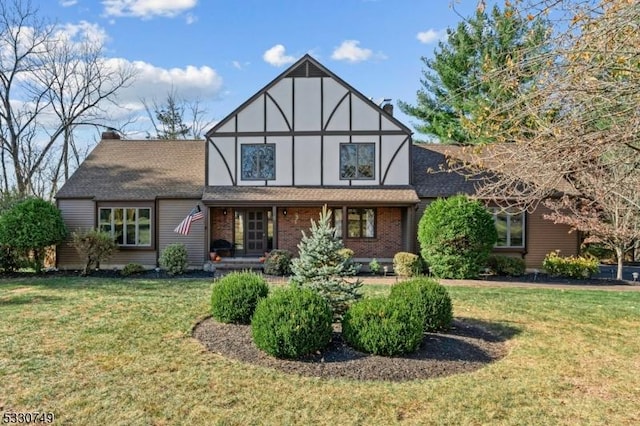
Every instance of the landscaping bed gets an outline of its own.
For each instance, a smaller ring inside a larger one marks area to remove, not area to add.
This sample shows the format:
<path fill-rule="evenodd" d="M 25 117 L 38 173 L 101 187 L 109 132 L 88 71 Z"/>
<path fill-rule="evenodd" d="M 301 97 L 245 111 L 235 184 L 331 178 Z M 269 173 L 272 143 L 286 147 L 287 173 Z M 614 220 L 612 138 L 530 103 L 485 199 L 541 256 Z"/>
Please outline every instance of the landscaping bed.
<path fill-rule="evenodd" d="M 322 352 L 296 360 L 285 360 L 272 357 L 259 350 L 251 339 L 251 326 L 219 323 L 210 317 L 194 326 L 193 334 L 208 350 L 232 359 L 303 376 L 368 380 L 404 381 L 448 376 L 477 370 L 505 356 L 506 352 L 505 340 L 509 337 L 488 331 L 485 327 L 468 321 L 455 320 L 450 330 L 445 333 L 427 333 L 418 351 L 401 357 L 387 357 L 371 355 L 356 351 L 347 345 L 341 337 L 339 326 L 334 326 L 334 333 L 330 345 Z"/>

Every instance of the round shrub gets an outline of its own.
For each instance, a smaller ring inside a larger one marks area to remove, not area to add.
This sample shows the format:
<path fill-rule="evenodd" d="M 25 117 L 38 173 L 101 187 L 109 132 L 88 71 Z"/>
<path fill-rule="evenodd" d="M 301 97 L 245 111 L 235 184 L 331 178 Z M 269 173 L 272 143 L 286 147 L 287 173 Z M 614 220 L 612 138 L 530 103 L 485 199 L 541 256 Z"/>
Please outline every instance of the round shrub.
<path fill-rule="evenodd" d="M 430 332 L 445 330 L 449 328 L 451 324 L 453 316 L 451 299 L 446 288 L 434 280 L 427 278 L 416 278 L 394 285 L 391 289 L 390 298 L 398 300 L 410 306 L 419 312 L 420 317 L 423 318 L 424 330 Z"/>
<path fill-rule="evenodd" d="M 252 272 L 233 272 L 222 277 L 213 285 L 211 302 L 212 306 L 212 315 L 218 321 L 225 323 L 249 324 L 258 303 L 260 299 L 267 297 L 269 290 L 267 283 L 262 276 Z"/>
<path fill-rule="evenodd" d="M 487 266 L 490 270 L 492 272 L 500 276 L 520 276 L 524 274 L 526 269 L 526 265 L 524 260 L 520 258 L 505 256 L 494 255 L 488 257 Z"/>
<path fill-rule="evenodd" d="M 188 266 L 187 256 L 187 250 L 185 245 L 181 243 L 174 243 L 166 246 L 159 259 L 160 266 L 167 271 L 170 275 L 183 274 L 186 270 Z"/>
<path fill-rule="evenodd" d="M 346 312 L 342 322 L 342 333 L 344 338 L 350 345 L 359 350 L 377 355 L 392 356 L 415 351 L 422 342 L 424 332 L 421 311 L 414 309 L 403 300 L 399 298 L 373 298 L 363 300 L 356 303 Z"/>
<path fill-rule="evenodd" d="M 315 352 L 324 348 L 330 342 L 332 334 L 332 312 L 326 300 L 313 290 L 291 287 L 291 288 L 277 292 L 270 297 L 260 300 L 256 308 L 251 323 L 251 327 L 253 340 L 257 347 L 271 355 L 280 358 L 295 358 Z"/>
<path fill-rule="evenodd" d="M 429 266 L 430 272 L 438 277 L 459 279 L 476 278 L 485 266 L 488 257 L 497 240 L 497 233 L 494 222 L 493 215 L 477 201 L 472 201 L 462 195 L 444 199 L 439 199 L 430 204 L 425 211 L 419 223 L 418 239 L 420 243 L 422 256 Z"/>
<path fill-rule="evenodd" d="M 399 252 L 394 255 L 393 259 L 393 263 L 394 273 L 399 276 L 406 277 L 411 277 L 416 276 L 422 274 L 423 270 L 423 263 L 420 257 L 414 253 L 406 252 Z"/>
<path fill-rule="evenodd" d="M 122 269 L 121 274 L 124 276 L 130 276 L 136 274 L 140 274 L 144 272 L 145 272 L 145 268 L 140 264 L 136 263 L 129 263 Z"/>
<path fill-rule="evenodd" d="M 263 269 L 264 273 L 269 275 L 286 276 L 291 274 L 291 262 L 293 255 L 289 250 L 281 249 L 274 249 L 269 253 L 264 262 Z"/>

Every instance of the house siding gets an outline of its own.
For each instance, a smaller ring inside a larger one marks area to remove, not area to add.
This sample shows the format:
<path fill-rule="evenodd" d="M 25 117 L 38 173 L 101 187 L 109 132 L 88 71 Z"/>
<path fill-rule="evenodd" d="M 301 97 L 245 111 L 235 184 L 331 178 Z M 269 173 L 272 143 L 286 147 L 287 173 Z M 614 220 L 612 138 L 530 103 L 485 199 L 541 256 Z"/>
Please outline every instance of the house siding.
<path fill-rule="evenodd" d="M 75 231 L 92 229 L 95 225 L 95 212 L 94 201 L 87 199 L 64 199 L 56 201 L 60 210 L 69 234 Z M 75 249 L 71 244 L 71 236 L 69 235 L 63 243 L 57 246 L 56 257 L 57 267 L 63 269 L 78 269 L 84 267 L 83 262 Z"/>
<path fill-rule="evenodd" d="M 544 219 L 543 215 L 551 213 L 549 209 L 543 206 L 539 206 L 533 213 L 527 215 L 527 232 L 526 239 L 527 252 L 525 259 L 527 268 L 541 269 L 543 260 L 547 253 L 557 250 L 559 250 L 561 256 L 566 256 L 577 255 L 579 250 L 579 236 L 577 231 L 570 232 L 571 228 L 567 225 L 555 224 L 552 221 Z"/>
<path fill-rule="evenodd" d="M 197 199 L 190 200 L 186 200 L 166 199 L 168 200 L 158 200 L 158 222 L 156 227 L 158 235 L 158 255 L 160 255 L 169 244 L 178 243 L 182 243 L 186 246 L 188 255 L 188 263 L 190 268 L 202 268 L 205 261 L 205 256 L 209 256 L 205 253 L 206 217 L 205 219 L 192 222 L 189 234 L 185 235 L 178 234 L 173 231 L 176 227 L 199 202 Z"/>

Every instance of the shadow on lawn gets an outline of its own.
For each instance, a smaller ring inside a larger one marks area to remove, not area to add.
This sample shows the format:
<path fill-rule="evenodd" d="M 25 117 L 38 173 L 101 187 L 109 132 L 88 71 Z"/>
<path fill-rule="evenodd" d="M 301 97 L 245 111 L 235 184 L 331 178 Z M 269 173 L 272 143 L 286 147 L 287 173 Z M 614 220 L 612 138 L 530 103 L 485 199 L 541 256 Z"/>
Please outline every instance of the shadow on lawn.
<path fill-rule="evenodd" d="M 33 294 L 18 294 L 16 295 L 8 295 L 0 297 L 0 306 L 24 305 L 28 304 L 32 304 L 49 303 L 59 301 L 64 298 L 53 296 L 48 296 Z"/>

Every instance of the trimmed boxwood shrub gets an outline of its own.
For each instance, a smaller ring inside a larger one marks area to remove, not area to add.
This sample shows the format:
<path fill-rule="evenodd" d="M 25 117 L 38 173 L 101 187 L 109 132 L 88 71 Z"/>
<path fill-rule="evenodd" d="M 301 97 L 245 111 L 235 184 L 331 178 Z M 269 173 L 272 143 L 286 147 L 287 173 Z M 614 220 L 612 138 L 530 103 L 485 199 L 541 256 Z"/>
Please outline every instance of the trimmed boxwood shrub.
<path fill-rule="evenodd" d="M 420 346 L 424 336 L 423 319 L 420 310 L 415 309 L 400 298 L 372 298 L 362 300 L 354 304 L 345 314 L 342 324 L 342 331 L 343 337 L 350 345 L 359 350 L 377 355 L 390 356 L 413 352 Z"/>
<path fill-rule="evenodd" d="M 211 306 L 212 304 L 212 316 L 218 321 L 226 323 L 249 324 L 259 301 L 267 296 L 269 291 L 268 285 L 262 276 L 252 272 L 233 272 L 224 276 L 215 282 L 212 289 Z"/>
<path fill-rule="evenodd" d="M 332 311 L 327 301 L 314 290 L 292 287 L 275 293 L 271 297 L 260 300 L 257 306 L 251 322 L 251 328 L 253 340 L 257 347 L 271 355 L 280 358 L 297 358 L 323 349 L 330 342 L 332 335 Z"/>
<path fill-rule="evenodd" d="M 136 263 L 129 263 L 122 269 L 121 274 L 124 276 L 130 276 L 135 274 L 139 274 L 145 272 L 145 268 L 140 264 Z"/>
<path fill-rule="evenodd" d="M 449 328 L 451 324 L 453 316 L 451 299 L 446 288 L 430 278 L 419 277 L 394 285 L 391 289 L 390 298 L 397 299 L 417 310 L 424 321 L 424 330 L 430 332 L 445 330 Z"/>
<path fill-rule="evenodd" d="M 488 257 L 497 240 L 497 235 L 493 215 L 479 202 L 470 200 L 462 195 L 449 198 L 436 200 L 427 207 L 419 223 L 418 239 L 420 243 L 422 256 L 429 266 L 430 272 L 437 277 L 461 279 L 476 278 L 485 266 Z"/>
<path fill-rule="evenodd" d="M 524 260 L 520 258 L 505 256 L 494 255 L 488 257 L 487 266 L 494 274 L 502 276 L 520 276 L 524 274 L 526 269 L 526 265 Z"/>
<path fill-rule="evenodd" d="M 160 266 L 167 271 L 167 273 L 171 275 L 182 274 L 187 270 L 188 264 L 188 255 L 186 247 L 183 243 L 174 243 L 166 246 L 159 259 Z"/>
<path fill-rule="evenodd" d="M 263 267 L 264 273 L 269 275 L 286 276 L 291 275 L 291 262 L 293 255 L 289 250 L 281 249 L 273 249 L 265 259 Z"/>
<path fill-rule="evenodd" d="M 399 252 L 394 255 L 393 260 L 393 266 L 395 274 L 403 277 L 411 277 L 416 276 L 422 274 L 423 270 L 423 263 L 421 257 L 413 253 L 407 252 Z"/>

